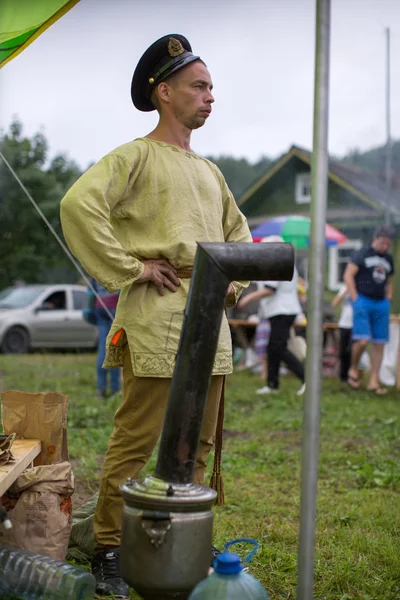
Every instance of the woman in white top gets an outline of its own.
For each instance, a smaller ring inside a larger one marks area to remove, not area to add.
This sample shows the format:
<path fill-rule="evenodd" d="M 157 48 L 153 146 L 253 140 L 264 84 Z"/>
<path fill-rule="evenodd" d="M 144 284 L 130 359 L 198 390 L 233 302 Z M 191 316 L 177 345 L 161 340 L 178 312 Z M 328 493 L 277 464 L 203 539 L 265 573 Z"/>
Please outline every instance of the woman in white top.
<path fill-rule="evenodd" d="M 340 335 L 339 349 L 340 363 L 340 378 L 343 382 L 347 382 L 348 378 L 348 372 L 351 365 L 352 336 L 353 320 L 353 308 L 351 298 L 347 290 L 347 286 L 343 285 L 335 297 L 332 302 L 332 307 L 337 307 L 341 301 L 342 303 L 342 311 L 338 323 Z"/>
<path fill-rule="evenodd" d="M 268 369 L 267 384 L 256 392 L 260 394 L 268 394 L 279 390 L 279 375 L 280 365 L 283 361 L 290 371 L 300 379 L 303 384 L 297 395 L 303 394 L 305 390 L 303 364 L 287 348 L 290 332 L 290 328 L 293 324 L 297 315 L 302 312 L 298 296 L 298 273 L 295 267 L 292 281 L 270 281 L 260 282 L 257 291 L 249 294 L 239 301 L 238 305 L 239 309 L 252 300 L 260 300 L 260 317 L 269 319 L 271 327 L 268 349 Z M 270 236 L 261 241 L 266 242 L 281 242 L 285 241 L 279 236 Z"/>

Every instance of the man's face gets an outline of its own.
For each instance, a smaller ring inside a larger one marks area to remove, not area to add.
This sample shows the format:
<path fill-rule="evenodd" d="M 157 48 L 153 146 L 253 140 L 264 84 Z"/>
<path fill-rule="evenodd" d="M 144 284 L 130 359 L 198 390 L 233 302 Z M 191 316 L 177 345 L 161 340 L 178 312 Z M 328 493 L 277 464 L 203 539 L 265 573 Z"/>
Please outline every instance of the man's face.
<path fill-rule="evenodd" d="M 177 120 L 191 130 L 196 129 L 204 125 L 205 122 L 211 113 L 211 106 L 215 99 L 211 93 L 213 86 L 210 75 L 206 67 L 201 61 L 197 60 L 177 72 L 170 85 L 170 97 L 169 108 L 171 112 Z"/>
<path fill-rule="evenodd" d="M 380 237 L 375 237 L 372 244 L 374 249 L 378 254 L 382 255 L 389 251 L 390 247 L 391 247 L 392 241 L 390 238 L 384 237 L 378 236 Z"/>

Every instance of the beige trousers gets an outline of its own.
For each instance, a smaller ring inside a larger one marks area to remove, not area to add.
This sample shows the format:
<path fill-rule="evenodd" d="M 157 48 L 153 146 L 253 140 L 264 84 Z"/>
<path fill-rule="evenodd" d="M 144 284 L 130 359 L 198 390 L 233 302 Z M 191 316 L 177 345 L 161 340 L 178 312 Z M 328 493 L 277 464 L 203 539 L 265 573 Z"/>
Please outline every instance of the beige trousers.
<path fill-rule="evenodd" d="M 94 518 L 94 533 L 98 549 L 119 546 L 120 542 L 123 500 L 118 486 L 129 478 L 137 478 L 141 470 L 150 458 L 162 430 L 171 381 L 169 378 L 151 378 L 137 377 L 133 374 L 129 350 L 127 346 L 124 352 L 123 375 L 123 397 L 122 402 L 114 417 L 114 426 L 106 453 L 102 471 L 98 501 Z M 213 444 L 223 380 L 223 376 L 213 376 L 211 383 L 202 426 L 195 468 L 194 482 L 204 484 L 206 460 Z"/>

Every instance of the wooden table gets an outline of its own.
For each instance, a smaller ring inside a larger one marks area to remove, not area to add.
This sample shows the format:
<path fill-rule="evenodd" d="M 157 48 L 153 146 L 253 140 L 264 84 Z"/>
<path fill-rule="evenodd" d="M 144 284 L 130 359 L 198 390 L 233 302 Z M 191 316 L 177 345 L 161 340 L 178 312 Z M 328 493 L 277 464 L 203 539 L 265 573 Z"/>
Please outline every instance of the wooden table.
<path fill-rule="evenodd" d="M 240 327 L 249 328 L 256 328 L 258 324 L 257 322 L 239 319 L 229 319 L 228 324 L 234 328 L 242 328 Z M 338 324 L 329 322 L 330 323 L 324 323 L 324 331 L 338 330 Z M 295 323 L 294 326 L 297 329 L 304 329 L 307 324 Z M 398 319 L 400 322 L 400 317 Z"/>
<path fill-rule="evenodd" d="M 40 440 L 22 439 L 24 440 L 15 440 L 11 449 L 14 459 L 6 464 L 1 466 L 0 467 L 0 497 L 4 494 L 17 478 L 33 461 L 41 452 L 41 444 Z"/>
<path fill-rule="evenodd" d="M 240 332 L 239 338 L 242 343 L 246 338 L 244 331 L 247 328 L 256 328 L 258 323 L 256 322 L 240 319 L 229 319 L 228 321 L 230 326 Z M 399 341 L 397 353 L 397 364 L 396 385 L 396 389 L 400 389 L 400 337 Z M 338 324 L 330 322 L 323 325 L 324 332 L 334 331 L 339 329 Z M 391 315 L 390 320 L 391 323 L 396 323 L 400 326 L 400 315 Z M 295 329 L 303 329 L 307 326 L 304 324 L 295 324 Z"/>

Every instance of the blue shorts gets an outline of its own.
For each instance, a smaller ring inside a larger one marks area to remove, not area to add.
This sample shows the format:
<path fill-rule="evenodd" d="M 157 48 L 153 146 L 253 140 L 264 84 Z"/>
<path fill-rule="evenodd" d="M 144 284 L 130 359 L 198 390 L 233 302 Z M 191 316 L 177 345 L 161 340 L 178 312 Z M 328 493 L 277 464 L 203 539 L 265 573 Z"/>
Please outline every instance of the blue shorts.
<path fill-rule="evenodd" d="M 371 340 L 373 343 L 384 344 L 389 341 L 389 330 L 390 308 L 391 304 L 389 300 L 385 299 L 375 299 L 359 294 L 355 302 L 353 302 L 353 332 L 352 336 L 353 340 Z"/>

